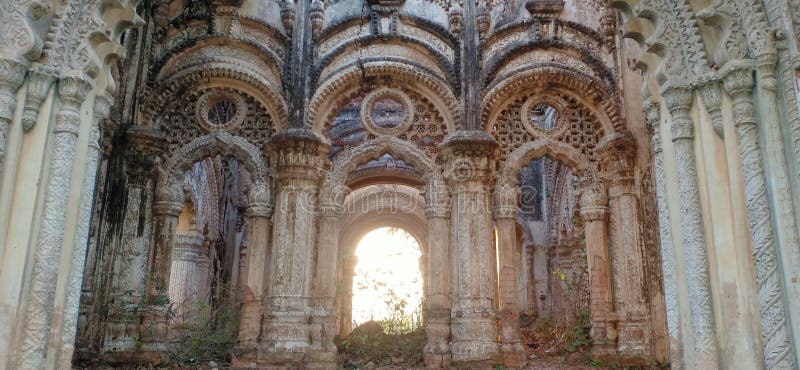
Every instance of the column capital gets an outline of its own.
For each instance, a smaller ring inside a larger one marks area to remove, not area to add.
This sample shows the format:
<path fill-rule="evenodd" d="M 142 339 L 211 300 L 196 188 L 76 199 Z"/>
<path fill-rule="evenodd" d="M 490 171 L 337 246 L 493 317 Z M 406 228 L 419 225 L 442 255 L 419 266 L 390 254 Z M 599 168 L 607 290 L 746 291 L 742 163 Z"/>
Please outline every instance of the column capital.
<path fill-rule="evenodd" d="M 520 191 L 518 186 L 509 182 L 503 182 L 495 186 L 494 193 L 494 202 L 493 213 L 495 219 L 509 219 L 516 220 L 518 213 L 518 200 Z"/>
<path fill-rule="evenodd" d="M 62 110 L 65 108 L 71 109 L 77 111 L 84 100 L 91 90 L 92 86 L 91 82 L 80 77 L 66 76 L 60 79 L 58 83 L 58 95 L 62 105 Z"/>
<path fill-rule="evenodd" d="M 580 197 L 580 210 L 581 214 L 587 221 L 604 220 L 608 214 L 608 195 L 602 184 L 598 182 L 590 180 L 581 180 Z"/>
<path fill-rule="evenodd" d="M 485 189 L 491 181 L 494 167 L 494 161 L 497 156 L 499 145 L 486 131 L 470 131 L 459 131 L 447 137 L 441 145 L 441 155 L 445 163 L 444 177 L 455 192 L 467 191 L 475 185 Z"/>
<path fill-rule="evenodd" d="M 721 106 L 722 106 L 722 94 L 720 88 L 720 82 L 717 75 L 715 73 L 714 75 L 708 76 L 698 84 L 698 92 L 706 109 L 711 117 L 712 121 L 712 126 L 717 135 L 721 137 L 724 137 Z"/>
<path fill-rule="evenodd" d="M 138 126 L 131 126 L 125 133 L 127 146 L 125 150 L 126 169 L 129 176 L 141 179 L 145 179 L 153 176 L 153 170 L 162 162 L 158 155 L 164 151 L 166 143 L 166 137 L 159 131 L 154 129 Z"/>
<path fill-rule="evenodd" d="M 442 181 L 429 180 L 425 187 L 424 196 L 426 203 L 425 213 L 428 218 L 450 218 L 450 199 L 448 190 L 446 185 L 440 182 Z"/>
<path fill-rule="evenodd" d="M 248 194 L 248 206 L 246 210 L 246 215 L 250 217 L 262 217 L 269 218 L 272 214 L 273 210 L 272 195 L 267 185 L 263 183 L 254 183 L 251 187 Z"/>
<path fill-rule="evenodd" d="M 16 106 L 16 93 L 22 84 L 24 80 L 26 68 L 24 64 L 8 59 L 0 59 L 0 120 L 5 120 L 10 121 L 13 117 Z"/>
<path fill-rule="evenodd" d="M 690 110 L 692 106 L 694 95 L 694 91 L 691 86 L 674 84 L 669 82 L 661 88 L 661 95 L 664 99 L 665 106 L 669 111 L 672 117 L 671 128 L 673 141 L 684 139 L 693 139 L 694 135 L 694 123 L 690 116 Z"/>
<path fill-rule="evenodd" d="M 749 63 L 748 64 L 740 63 L 724 69 L 720 71 L 722 78 L 723 85 L 726 91 L 735 99 L 740 96 L 745 95 L 751 95 L 755 86 L 754 72 L 755 72 L 753 65 Z"/>
<path fill-rule="evenodd" d="M 326 143 L 319 135 L 309 129 L 288 129 L 273 136 L 265 149 L 269 153 L 276 179 L 280 181 L 293 180 L 302 180 L 309 181 L 315 184 L 321 179 L 327 157 L 330 150 L 330 144 Z"/>
<path fill-rule="evenodd" d="M 24 132 L 29 132 L 36 125 L 39 109 L 46 96 L 51 86 L 56 79 L 57 73 L 54 71 L 39 65 L 33 65 L 27 75 L 27 81 L 26 92 L 22 117 L 22 125 Z"/>
<path fill-rule="evenodd" d="M 737 127 L 744 125 L 757 125 L 756 111 L 753 99 L 753 90 L 755 87 L 754 69 L 752 64 L 739 64 L 726 70 L 723 80 L 723 84 L 726 90 L 733 100 L 733 106 L 734 122 Z"/>
<path fill-rule="evenodd" d="M 635 141 L 629 132 L 623 132 L 604 137 L 597 146 L 596 151 L 600 158 L 600 169 L 608 181 L 610 186 L 614 187 L 621 184 L 626 185 L 633 182 L 633 171 L 635 163 L 636 151 L 636 146 Z"/>
<path fill-rule="evenodd" d="M 660 124 L 661 113 L 660 110 L 660 103 L 649 98 L 643 103 L 642 109 L 645 114 L 645 121 L 647 132 L 652 135 L 656 131 L 657 131 Z"/>

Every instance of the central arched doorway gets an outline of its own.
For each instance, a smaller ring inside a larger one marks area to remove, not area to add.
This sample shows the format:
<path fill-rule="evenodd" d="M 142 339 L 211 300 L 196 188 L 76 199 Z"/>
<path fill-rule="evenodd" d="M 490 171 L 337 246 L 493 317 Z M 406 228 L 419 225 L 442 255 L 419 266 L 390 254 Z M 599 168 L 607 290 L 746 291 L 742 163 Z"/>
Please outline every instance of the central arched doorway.
<path fill-rule="evenodd" d="M 403 229 L 396 227 L 380 227 L 369 231 L 359 242 L 354 252 L 355 261 L 352 291 L 352 329 L 368 322 L 379 322 L 385 334 L 402 334 L 411 332 L 419 328 L 422 324 L 423 285 L 422 266 L 422 253 L 419 243 L 415 237 Z"/>

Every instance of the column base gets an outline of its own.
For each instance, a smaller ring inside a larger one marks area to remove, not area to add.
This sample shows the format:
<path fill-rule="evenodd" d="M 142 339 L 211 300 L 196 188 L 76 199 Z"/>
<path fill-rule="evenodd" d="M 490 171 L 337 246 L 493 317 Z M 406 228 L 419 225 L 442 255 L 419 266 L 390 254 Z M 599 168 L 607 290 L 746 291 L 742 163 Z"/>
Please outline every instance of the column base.
<path fill-rule="evenodd" d="M 524 347 L 521 342 L 517 342 L 513 343 L 503 343 L 500 348 L 502 358 L 502 362 L 504 369 L 523 369 L 527 363 L 527 354 Z"/>
<path fill-rule="evenodd" d="M 640 319 L 636 320 L 620 320 L 617 324 L 617 329 L 619 338 L 617 349 L 625 365 L 645 365 L 651 362 L 652 356 L 650 349 L 650 333 L 649 322 Z"/>

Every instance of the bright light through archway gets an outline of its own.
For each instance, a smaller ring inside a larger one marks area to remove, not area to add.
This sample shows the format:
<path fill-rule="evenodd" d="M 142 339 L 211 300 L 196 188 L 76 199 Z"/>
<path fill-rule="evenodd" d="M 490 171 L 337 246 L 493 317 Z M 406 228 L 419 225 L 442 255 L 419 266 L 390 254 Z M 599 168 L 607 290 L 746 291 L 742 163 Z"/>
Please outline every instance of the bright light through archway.
<path fill-rule="evenodd" d="M 355 326 L 371 320 L 382 321 L 397 315 L 397 305 L 401 304 L 407 317 L 418 316 L 422 300 L 423 284 L 420 262 L 421 253 L 419 245 L 414 237 L 402 229 L 386 227 L 373 230 L 365 235 L 358 244 L 355 254 L 358 259 L 353 282 L 352 319 Z"/>

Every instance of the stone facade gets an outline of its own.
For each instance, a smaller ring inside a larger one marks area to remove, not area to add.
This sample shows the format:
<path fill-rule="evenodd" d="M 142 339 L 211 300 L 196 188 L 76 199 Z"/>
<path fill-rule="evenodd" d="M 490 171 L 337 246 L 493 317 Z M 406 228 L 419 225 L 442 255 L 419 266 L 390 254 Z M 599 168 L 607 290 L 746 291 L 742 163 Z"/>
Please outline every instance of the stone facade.
<path fill-rule="evenodd" d="M 68 369 L 74 362 L 97 358 L 109 365 L 165 362 L 190 326 L 210 319 L 206 311 L 179 302 L 219 308 L 228 302 L 236 313 L 233 366 L 263 368 L 337 368 L 337 339 L 349 333 L 355 244 L 368 230 L 389 225 L 407 230 L 421 244 L 426 342 L 422 355 L 426 368 L 536 367 L 525 352 L 519 318 L 527 312 L 553 320 L 576 313 L 558 273 L 576 276 L 577 302 L 588 310 L 591 354 L 639 365 L 670 364 L 673 369 L 793 369 L 800 366 L 800 8 L 798 0 L 721 0 L 709 5 L 669 0 L 578 1 L 568 0 L 445 1 L 439 0 L 11 1 L 0 5 L 0 282 L 0 369 Z"/>

